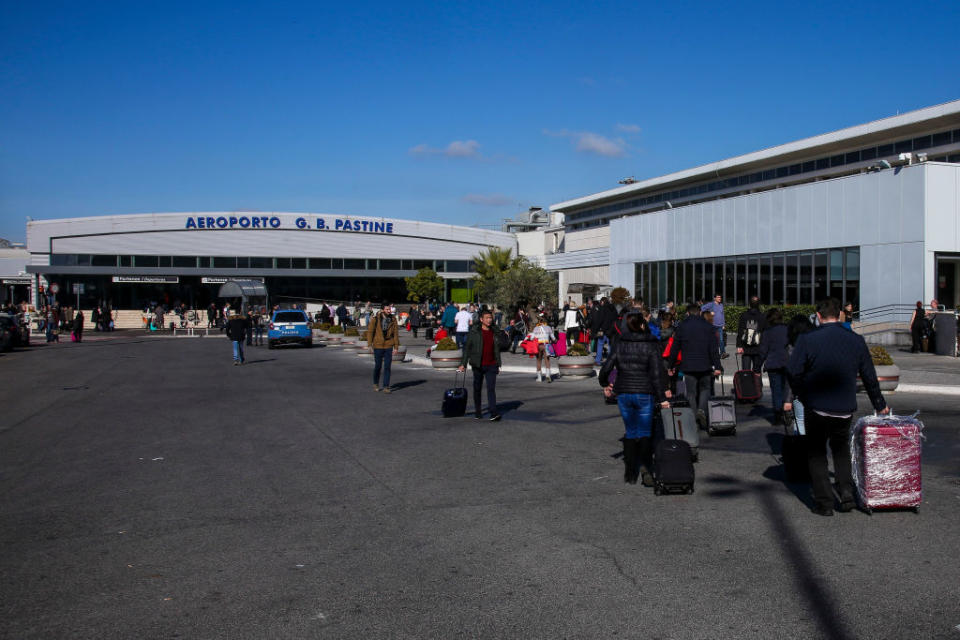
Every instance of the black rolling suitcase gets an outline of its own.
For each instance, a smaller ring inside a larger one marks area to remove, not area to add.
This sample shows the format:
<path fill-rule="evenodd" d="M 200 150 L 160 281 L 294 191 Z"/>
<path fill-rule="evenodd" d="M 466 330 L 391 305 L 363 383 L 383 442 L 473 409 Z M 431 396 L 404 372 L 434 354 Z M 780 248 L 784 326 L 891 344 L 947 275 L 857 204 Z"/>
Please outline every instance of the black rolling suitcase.
<path fill-rule="evenodd" d="M 691 449 L 688 443 L 682 440 L 660 440 L 655 446 L 653 462 L 654 488 L 655 494 L 660 495 L 666 493 L 694 493 L 694 486 L 695 474 Z"/>
<path fill-rule="evenodd" d="M 465 415 L 468 396 L 467 389 L 463 386 L 459 386 L 460 373 L 455 373 L 455 387 L 444 390 L 442 405 L 442 412 L 444 417 L 461 417 Z M 464 372 L 463 384 L 465 384 L 466 375 Z"/>
<path fill-rule="evenodd" d="M 433 327 L 427 327 L 425 331 L 425 336 L 427 340 L 433 340 L 434 335 L 434 331 Z"/>

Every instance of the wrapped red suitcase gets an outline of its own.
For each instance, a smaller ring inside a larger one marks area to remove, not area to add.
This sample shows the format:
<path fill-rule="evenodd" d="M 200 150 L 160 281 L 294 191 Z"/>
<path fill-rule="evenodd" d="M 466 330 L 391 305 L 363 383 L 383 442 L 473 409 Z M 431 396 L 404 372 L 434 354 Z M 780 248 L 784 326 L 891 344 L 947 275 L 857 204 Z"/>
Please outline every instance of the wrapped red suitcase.
<path fill-rule="evenodd" d="M 859 418 L 851 433 L 851 454 L 860 505 L 869 512 L 875 509 L 909 509 L 918 510 L 922 499 L 921 462 L 923 424 L 913 416 L 879 416 L 875 415 Z"/>

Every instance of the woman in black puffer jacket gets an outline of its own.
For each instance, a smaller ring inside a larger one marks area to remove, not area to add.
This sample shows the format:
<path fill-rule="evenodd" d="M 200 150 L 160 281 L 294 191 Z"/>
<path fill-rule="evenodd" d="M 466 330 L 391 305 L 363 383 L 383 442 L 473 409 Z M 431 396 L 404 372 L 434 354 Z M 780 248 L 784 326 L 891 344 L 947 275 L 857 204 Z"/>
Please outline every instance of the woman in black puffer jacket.
<path fill-rule="evenodd" d="M 634 485 L 641 474 L 643 486 L 654 486 L 651 471 L 653 418 L 656 404 L 669 408 L 665 395 L 665 384 L 660 352 L 660 342 L 650 333 L 641 313 L 631 313 L 626 316 L 624 323 L 626 330 L 619 338 L 614 349 L 600 370 L 599 381 L 608 397 L 615 392 L 625 427 L 623 442 L 623 455 L 625 467 L 624 481 Z M 610 383 L 611 373 L 616 370 L 616 382 Z"/>

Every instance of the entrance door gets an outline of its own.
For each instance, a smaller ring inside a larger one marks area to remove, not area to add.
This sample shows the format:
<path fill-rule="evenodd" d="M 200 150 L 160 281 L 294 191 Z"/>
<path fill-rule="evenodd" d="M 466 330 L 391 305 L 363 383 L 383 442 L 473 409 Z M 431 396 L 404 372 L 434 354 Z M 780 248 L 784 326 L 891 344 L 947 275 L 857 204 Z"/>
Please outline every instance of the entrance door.
<path fill-rule="evenodd" d="M 960 279 L 957 272 L 960 267 L 960 256 L 949 256 L 937 255 L 935 294 L 939 303 L 947 309 L 955 309 L 960 298 L 959 286 L 960 288 Z"/>

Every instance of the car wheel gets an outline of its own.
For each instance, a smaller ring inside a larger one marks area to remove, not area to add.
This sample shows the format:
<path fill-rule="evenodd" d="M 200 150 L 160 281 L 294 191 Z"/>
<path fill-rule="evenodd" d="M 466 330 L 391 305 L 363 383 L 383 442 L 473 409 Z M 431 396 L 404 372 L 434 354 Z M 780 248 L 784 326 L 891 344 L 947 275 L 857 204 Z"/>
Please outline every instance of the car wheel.
<path fill-rule="evenodd" d="M 311 339 L 310 341 L 306 341 L 304 344 L 306 348 L 311 348 L 313 347 L 313 343 Z"/>
<path fill-rule="evenodd" d="M 268 339 L 268 349 L 271 350 L 275 348 L 275 344 L 274 341 L 269 341 Z"/>

